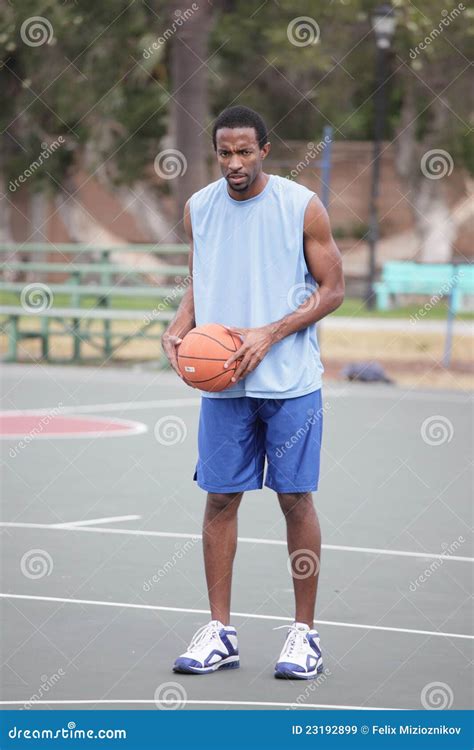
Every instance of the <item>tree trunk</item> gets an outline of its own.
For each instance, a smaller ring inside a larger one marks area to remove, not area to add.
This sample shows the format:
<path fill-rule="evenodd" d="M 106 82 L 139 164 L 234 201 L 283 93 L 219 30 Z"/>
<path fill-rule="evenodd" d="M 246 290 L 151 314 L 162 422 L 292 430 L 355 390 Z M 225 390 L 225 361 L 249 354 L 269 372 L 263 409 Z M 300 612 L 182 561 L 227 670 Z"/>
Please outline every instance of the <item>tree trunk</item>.
<path fill-rule="evenodd" d="M 404 183 L 408 201 L 412 208 L 415 230 L 419 242 L 415 258 L 422 262 L 448 262 L 452 260 L 453 244 L 456 234 L 455 222 L 447 200 L 446 193 L 443 183 L 446 177 L 440 177 L 436 172 L 436 167 L 449 168 L 446 158 L 441 157 L 436 165 L 437 156 L 430 158 L 428 152 L 437 149 L 446 123 L 447 109 L 444 103 L 438 99 L 430 106 L 431 123 L 422 141 L 417 140 L 417 96 L 415 78 L 409 73 L 404 76 L 404 96 L 397 138 L 397 148 L 396 169 Z M 422 169 L 422 160 L 425 155 L 426 162 Z"/>
<path fill-rule="evenodd" d="M 456 234 L 456 228 L 451 211 L 444 196 L 441 186 L 431 180 L 425 178 L 420 181 L 413 198 L 415 224 L 419 242 L 417 258 L 420 262 L 449 263 L 452 259 L 452 249 Z"/>
<path fill-rule="evenodd" d="M 191 194 L 205 186 L 209 178 L 207 161 L 211 151 L 209 134 L 205 131 L 208 125 L 208 76 L 207 57 L 208 38 L 213 20 L 211 6 L 207 3 L 203 3 L 177 26 L 172 40 L 171 57 L 171 71 L 173 103 L 171 113 L 171 133 L 175 148 L 183 154 L 185 161 L 177 177 L 172 180 L 172 186 L 176 200 L 178 231 L 183 238 L 182 221 L 184 206 Z M 172 5 L 173 13 L 171 25 L 177 22 L 182 13 L 176 0 Z"/>

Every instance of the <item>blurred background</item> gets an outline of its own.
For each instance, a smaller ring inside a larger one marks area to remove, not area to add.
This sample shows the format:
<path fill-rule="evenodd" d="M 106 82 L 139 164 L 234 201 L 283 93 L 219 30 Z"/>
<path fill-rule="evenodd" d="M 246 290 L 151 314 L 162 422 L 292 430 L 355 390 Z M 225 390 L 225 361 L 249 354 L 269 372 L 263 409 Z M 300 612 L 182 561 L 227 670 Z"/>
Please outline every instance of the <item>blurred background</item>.
<path fill-rule="evenodd" d="M 192 193 L 218 177 L 210 133 L 214 117 L 225 107 L 240 103 L 257 109 L 267 122 L 272 148 L 265 170 L 303 183 L 320 195 L 328 209 L 334 235 L 343 255 L 348 294 L 342 307 L 319 328 L 328 379 L 383 377 L 414 387 L 472 388 L 472 326 L 474 289 L 472 228 L 473 206 L 472 78 L 469 67 L 474 12 L 462 3 L 446 6 L 445 0 L 397 0 L 390 4 L 359 0 L 293 2 L 117 0 L 104 4 L 89 0 L 2 0 L 0 7 L 0 255 L 2 266 L 0 285 L 1 350 L 4 361 L 114 365 L 165 368 L 159 338 L 190 281 L 181 219 L 184 203 Z"/>

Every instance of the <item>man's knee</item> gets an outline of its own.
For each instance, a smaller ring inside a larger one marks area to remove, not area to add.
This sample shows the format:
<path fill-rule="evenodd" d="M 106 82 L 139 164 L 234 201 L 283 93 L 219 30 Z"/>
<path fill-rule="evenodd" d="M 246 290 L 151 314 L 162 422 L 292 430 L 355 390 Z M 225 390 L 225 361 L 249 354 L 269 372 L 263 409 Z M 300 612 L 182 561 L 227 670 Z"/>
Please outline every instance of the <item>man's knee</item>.
<path fill-rule="evenodd" d="M 278 493 L 278 497 L 281 509 L 284 515 L 303 516 L 314 508 L 312 493 L 310 492 L 295 492 L 293 493 Z"/>
<path fill-rule="evenodd" d="M 227 512 L 228 513 L 237 512 L 243 493 L 208 493 L 207 500 L 207 508 L 213 513 Z"/>

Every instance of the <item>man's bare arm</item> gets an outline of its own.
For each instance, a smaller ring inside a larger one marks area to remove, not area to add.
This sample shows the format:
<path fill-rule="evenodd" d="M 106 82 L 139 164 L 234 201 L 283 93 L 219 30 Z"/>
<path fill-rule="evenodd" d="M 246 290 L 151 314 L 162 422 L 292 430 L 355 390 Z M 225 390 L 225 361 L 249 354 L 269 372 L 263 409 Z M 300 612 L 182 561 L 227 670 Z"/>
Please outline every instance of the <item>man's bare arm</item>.
<path fill-rule="evenodd" d="M 318 198 L 314 196 L 306 209 L 304 221 L 304 251 L 307 266 L 311 274 L 318 284 L 318 289 L 310 296 L 292 313 L 269 325 L 270 332 L 274 343 L 293 333 L 317 322 L 332 312 L 340 306 L 344 298 L 344 281 L 341 254 L 332 236 L 327 212 Z"/>
<path fill-rule="evenodd" d="M 193 239 L 192 228 L 189 205 L 189 200 L 184 208 L 184 227 L 189 240 L 190 248 L 188 261 L 189 275 L 186 280 L 188 284 L 186 291 L 182 298 L 175 316 L 161 338 L 162 347 L 171 365 L 176 372 L 181 377 L 178 367 L 177 360 L 177 346 L 181 343 L 182 339 L 195 325 L 194 299 L 192 278 L 193 266 Z"/>

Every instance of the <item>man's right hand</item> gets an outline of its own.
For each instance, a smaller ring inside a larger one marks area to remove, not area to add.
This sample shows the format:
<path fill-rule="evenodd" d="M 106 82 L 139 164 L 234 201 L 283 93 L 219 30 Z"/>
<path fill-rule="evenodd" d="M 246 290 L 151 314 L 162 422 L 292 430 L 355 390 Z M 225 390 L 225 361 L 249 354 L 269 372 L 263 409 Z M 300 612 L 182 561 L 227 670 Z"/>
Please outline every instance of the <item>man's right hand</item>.
<path fill-rule="evenodd" d="M 161 338 L 162 347 L 164 352 L 172 367 L 181 379 L 183 379 L 181 374 L 179 370 L 177 358 L 177 348 L 182 341 L 182 338 L 165 332 Z"/>

